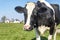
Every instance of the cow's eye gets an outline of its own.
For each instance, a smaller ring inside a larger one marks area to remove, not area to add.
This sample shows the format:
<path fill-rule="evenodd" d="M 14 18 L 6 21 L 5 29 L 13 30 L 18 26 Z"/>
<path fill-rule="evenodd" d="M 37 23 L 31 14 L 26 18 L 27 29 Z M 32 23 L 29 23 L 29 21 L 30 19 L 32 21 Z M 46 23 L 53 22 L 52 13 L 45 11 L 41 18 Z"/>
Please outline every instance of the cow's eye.
<path fill-rule="evenodd" d="M 35 16 L 31 15 L 32 18 Z"/>

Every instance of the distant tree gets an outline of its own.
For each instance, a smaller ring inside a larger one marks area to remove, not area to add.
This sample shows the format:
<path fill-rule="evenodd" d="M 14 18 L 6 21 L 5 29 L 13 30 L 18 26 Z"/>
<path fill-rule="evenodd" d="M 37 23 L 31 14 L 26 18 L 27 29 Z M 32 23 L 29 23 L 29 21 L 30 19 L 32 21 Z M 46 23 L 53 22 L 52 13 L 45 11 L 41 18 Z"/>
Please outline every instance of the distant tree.
<path fill-rule="evenodd" d="M 23 24 L 25 22 L 23 20 L 19 23 Z"/>
<path fill-rule="evenodd" d="M 5 23 L 6 17 L 7 16 L 2 16 L 1 20 L 4 24 Z"/>
<path fill-rule="evenodd" d="M 11 18 L 11 21 L 14 22 L 14 18 Z"/>
<path fill-rule="evenodd" d="M 19 21 L 19 19 L 14 19 L 17 21 Z"/>

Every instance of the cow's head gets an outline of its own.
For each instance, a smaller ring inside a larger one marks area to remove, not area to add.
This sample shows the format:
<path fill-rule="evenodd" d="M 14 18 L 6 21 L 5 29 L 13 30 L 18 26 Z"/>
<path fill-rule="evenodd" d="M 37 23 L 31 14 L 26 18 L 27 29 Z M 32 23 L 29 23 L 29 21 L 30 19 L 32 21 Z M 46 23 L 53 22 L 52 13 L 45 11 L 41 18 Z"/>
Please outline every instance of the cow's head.
<path fill-rule="evenodd" d="M 34 22 L 33 13 L 33 9 L 35 8 L 35 4 L 31 2 L 27 3 L 25 7 L 18 6 L 16 8 L 15 6 L 15 10 L 19 13 L 24 13 L 24 21 L 25 19 L 24 28 L 26 30 L 32 30 L 33 26 L 33 20 Z"/>

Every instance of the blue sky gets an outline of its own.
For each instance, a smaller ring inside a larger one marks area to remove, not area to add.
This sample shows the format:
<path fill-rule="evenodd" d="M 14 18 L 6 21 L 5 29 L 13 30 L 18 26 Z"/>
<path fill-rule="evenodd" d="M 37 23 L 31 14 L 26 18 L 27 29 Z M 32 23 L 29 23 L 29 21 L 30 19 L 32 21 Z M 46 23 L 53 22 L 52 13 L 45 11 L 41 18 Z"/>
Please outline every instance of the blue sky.
<path fill-rule="evenodd" d="M 0 0 L 0 20 L 2 16 L 5 16 L 10 19 L 12 18 L 16 19 L 16 18 L 20 20 L 23 20 L 24 18 L 23 14 L 19 14 L 13 9 L 17 6 L 21 6 L 24 7 L 24 5 L 28 2 L 37 2 L 39 0 Z M 59 4 L 60 6 L 60 0 L 45 0 L 48 1 L 50 3 Z"/>

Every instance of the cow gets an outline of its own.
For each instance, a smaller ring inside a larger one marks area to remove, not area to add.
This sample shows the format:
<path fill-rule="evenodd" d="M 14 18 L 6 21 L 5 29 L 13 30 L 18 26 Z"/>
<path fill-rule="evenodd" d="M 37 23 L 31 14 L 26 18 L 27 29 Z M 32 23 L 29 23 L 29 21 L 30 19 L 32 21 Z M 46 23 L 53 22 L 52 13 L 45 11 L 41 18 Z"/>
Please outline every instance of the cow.
<path fill-rule="evenodd" d="M 15 7 L 15 10 L 19 13 L 24 13 L 24 20 L 25 18 L 24 28 L 23 26 L 24 30 L 31 31 L 34 27 L 36 34 L 36 40 L 41 40 L 40 35 L 40 34 L 43 35 L 43 34 L 45 31 L 45 30 L 49 29 L 49 33 L 48 40 L 51 40 L 52 38 L 53 33 L 54 35 L 54 29 L 56 24 L 57 26 L 60 22 L 59 13 L 59 5 L 57 4 L 50 4 L 52 8 L 52 9 L 48 7 L 45 3 L 41 3 L 39 0 L 37 3 L 32 2 L 28 2 L 25 6 L 26 7 L 23 7 L 19 6 Z"/>

